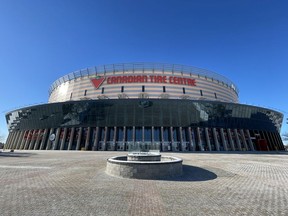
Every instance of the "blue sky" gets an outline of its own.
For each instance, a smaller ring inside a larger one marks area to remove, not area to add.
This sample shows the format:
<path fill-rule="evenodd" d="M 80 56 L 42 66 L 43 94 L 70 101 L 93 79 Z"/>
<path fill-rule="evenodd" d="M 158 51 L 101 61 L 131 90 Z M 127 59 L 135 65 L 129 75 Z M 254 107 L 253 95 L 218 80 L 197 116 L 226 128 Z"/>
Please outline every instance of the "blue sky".
<path fill-rule="evenodd" d="M 132 62 L 157 62 L 181 64 L 194 66 L 211 70 L 223 75 L 235 82 L 240 90 L 240 102 L 277 109 L 281 111 L 288 117 L 287 89 L 288 79 L 288 2 L 271 0 L 176 0 L 172 1 L 166 0 L 57 0 L 44 1 L 40 0 L 0 0 L 0 71 L 1 75 L 0 92 L 0 134 L 7 136 L 7 129 L 5 119 L 5 113 L 16 108 L 48 101 L 48 90 L 53 81 L 66 74 L 76 70 L 93 66 L 113 63 Z M 288 131 L 286 121 L 284 121 L 282 131 Z"/>

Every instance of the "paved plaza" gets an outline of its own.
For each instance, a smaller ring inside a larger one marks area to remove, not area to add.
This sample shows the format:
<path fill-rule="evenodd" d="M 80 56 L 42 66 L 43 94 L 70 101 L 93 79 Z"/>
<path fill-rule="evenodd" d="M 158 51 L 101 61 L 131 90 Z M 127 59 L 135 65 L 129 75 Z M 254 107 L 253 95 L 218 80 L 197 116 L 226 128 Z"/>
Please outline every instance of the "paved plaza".
<path fill-rule="evenodd" d="M 109 176 L 105 172 L 107 158 L 118 155 L 124 155 L 126 152 L 106 152 L 30 151 L 16 151 L 12 153 L 6 151 L 0 153 L 0 209 L 1 215 L 89 215 L 138 215 L 250 215 L 288 215 L 288 155 L 284 153 L 278 154 L 247 154 L 237 153 L 233 154 L 209 153 L 163 153 L 163 155 L 172 155 L 183 159 L 183 167 L 184 173 L 182 177 L 158 180 L 148 180 L 126 179 Z"/>

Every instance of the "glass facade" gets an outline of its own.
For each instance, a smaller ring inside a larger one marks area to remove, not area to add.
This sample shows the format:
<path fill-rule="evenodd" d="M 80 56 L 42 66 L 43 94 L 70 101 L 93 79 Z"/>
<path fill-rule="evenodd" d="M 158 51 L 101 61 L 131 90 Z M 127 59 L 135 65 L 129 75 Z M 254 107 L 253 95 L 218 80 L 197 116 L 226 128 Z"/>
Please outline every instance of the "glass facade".
<path fill-rule="evenodd" d="M 66 150 L 126 150 L 131 143 L 145 143 L 149 146 L 158 142 L 161 151 L 224 151 L 257 150 L 280 150 L 284 149 L 279 133 L 283 117 L 281 113 L 268 109 L 245 105 L 212 101 L 153 99 L 106 99 L 104 100 L 88 100 L 46 104 L 16 110 L 6 114 L 6 120 L 10 132 L 7 141 L 11 147 L 19 149 L 43 149 Z M 55 140 L 48 139 L 52 133 L 56 136 Z"/>

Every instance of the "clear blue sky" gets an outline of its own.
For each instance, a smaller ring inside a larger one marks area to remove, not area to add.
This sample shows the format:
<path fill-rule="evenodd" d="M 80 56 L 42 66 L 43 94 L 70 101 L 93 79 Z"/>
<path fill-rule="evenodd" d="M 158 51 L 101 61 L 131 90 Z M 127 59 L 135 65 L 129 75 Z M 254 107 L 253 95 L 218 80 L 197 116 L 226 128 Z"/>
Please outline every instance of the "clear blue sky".
<path fill-rule="evenodd" d="M 131 62 L 157 62 L 181 64 L 199 67 L 214 71 L 227 77 L 237 84 L 240 90 L 240 102 L 280 109 L 288 117 L 287 89 L 288 81 L 288 1 L 262 0 L 151 0 L 46 0 L 0 0 L 0 71 L 1 75 L 0 92 L 0 134 L 7 136 L 7 130 L 4 113 L 15 108 L 41 102 L 48 102 L 48 89 L 54 80 L 72 71 L 92 66 L 112 63 Z M 282 132 L 288 131 L 286 121 L 284 121 Z"/>

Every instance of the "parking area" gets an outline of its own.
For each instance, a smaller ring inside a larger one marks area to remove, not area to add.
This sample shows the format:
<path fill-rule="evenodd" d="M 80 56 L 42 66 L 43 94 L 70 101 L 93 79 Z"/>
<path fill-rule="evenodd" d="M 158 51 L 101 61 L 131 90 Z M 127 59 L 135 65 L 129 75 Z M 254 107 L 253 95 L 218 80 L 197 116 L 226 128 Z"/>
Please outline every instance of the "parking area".
<path fill-rule="evenodd" d="M 284 153 L 279 154 L 273 153 L 267 154 L 223 153 L 163 153 L 163 155 L 172 155 L 183 159 L 183 176 L 175 178 L 156 180 L 148 180 L 126 179 L 109 176 L 105 173 L 106 161 L 109 157 L 127 154 L 123 152 L 48 151 L 19 151 L 13 152 L 0 152 L 0 207 L 1 215 L 119 215 L 256 215 L 288 215 L 288 155 Z"/>

